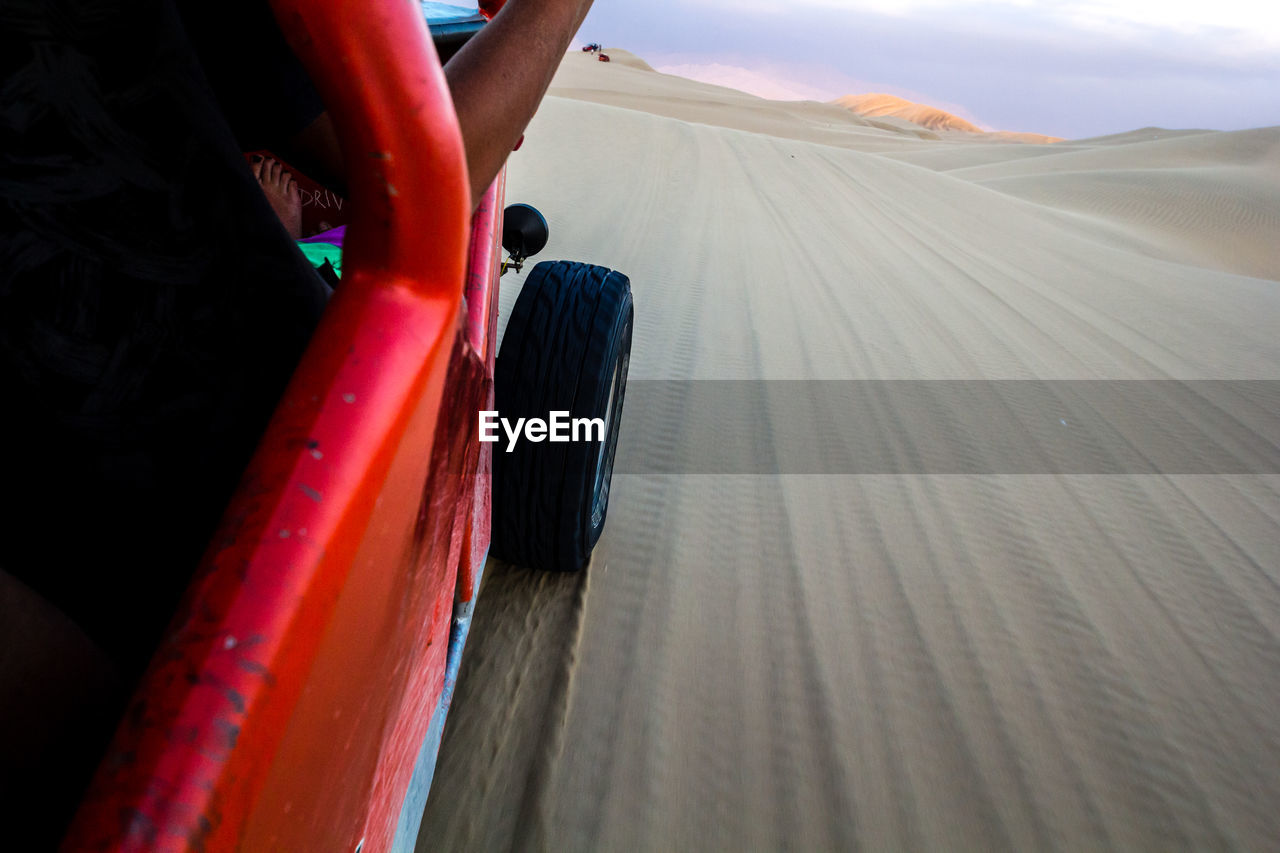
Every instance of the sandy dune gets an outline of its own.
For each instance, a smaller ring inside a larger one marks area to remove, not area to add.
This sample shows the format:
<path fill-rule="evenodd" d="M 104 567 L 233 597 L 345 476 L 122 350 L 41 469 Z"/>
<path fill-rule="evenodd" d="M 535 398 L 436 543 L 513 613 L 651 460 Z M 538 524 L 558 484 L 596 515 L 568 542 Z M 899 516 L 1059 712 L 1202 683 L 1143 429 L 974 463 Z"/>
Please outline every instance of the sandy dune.
<path fill-rule="evenodd" d="M 966 120 L 938 108 L 910 101 L 890 94 L 871 93 L 838 97 L 834 103 L 862 117 L 895 117 L 929 129 L 952 135 L 956 132 L 979 135 L 984 139 L 990 141 L 1046 144 L 1061 141 L 1060 138 L 1035 133 L 1011 131 L 984 131 Z"/>
<path fill-rule="evenodd" d="M 1180 133 L 1152 130 L 1046 146 L 923 138 L 914 126 L 864 120 L 832 105 L 776 103 L 655 73 L 611 49 L 613 64 L 570 55 L 512 167 L 509 197 L 541 207 L 553 228 L 550 254 L 608 264 L 631 274 L 638 311 L 631 374 L 639 398 L 628 400 L 623 429 L 633 471 L 615 477 L 608 527 L 586 575 L 549 578 L 491 562 L 425 819 L 419 849 L 678 850 L 818 849 L 1057 850 L 1280 849 L 1280 479 L 1272 440 L 1280 403 L 1265 383 L 1260 420 L 1240 427 L 1262 443 L 1253 457 L 1224 437 L 1245 473 L 1115 475 L 1022 473 L 976 457 L 970 473 L 791 474 L 780 435 L 791 410 L 762 382 L 760 409 L 723 423 L 724 445 L 755 463 L 766 453 L 775 474 L 652 474 L 697 431 L 696 379 L 1280 380 L 1280 130 Z M 919 428 L 892 394 L 875 412 L 887 436 Z M 1150 428 L 1116 423 L 1119 439 L 1140 450 Z M 1014 438 L 1041 413 L 1012 410 L 1005 426 Z M 503 303 L 508 311 L 519 282 L 508 276 Z"/>
<path fill-rule="evenodd" d="M 917 103 L 892 95 L 880 93 L 869 94 L 847 95 L 836 99 L 835 103 L 857 114 L 864 116 L 896 116 L 933 130 L 957 130 L 980 134 L 981 129 L 966 120 L 940 109 Z"/>

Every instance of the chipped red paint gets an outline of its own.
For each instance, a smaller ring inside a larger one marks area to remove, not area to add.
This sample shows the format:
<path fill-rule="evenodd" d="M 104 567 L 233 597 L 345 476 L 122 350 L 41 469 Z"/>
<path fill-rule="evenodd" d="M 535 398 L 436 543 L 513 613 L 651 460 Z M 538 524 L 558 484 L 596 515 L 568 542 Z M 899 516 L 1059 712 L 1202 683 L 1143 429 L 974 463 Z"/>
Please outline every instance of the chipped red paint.
<path fill-rule="evenodd" d="M 351 169 L 353 220 L 347 236 L 344 279 L 268 428 L 214 541 L 108 752 L 65 843 L 65 849 L 126 851 L 319 850 L 386 850 L 442 685 L 455 587 L 460 580 L 469 599 L 476 548 L 488 541 L 488 462 L 477 451 L 475 411 L 491 398 L 497 276 L 483 283 L 480 269 L 496 269 L 502 183 L 492 188 L 475 223 L 471 278 L 466 280 L 469 194 L 459 131 L 439 64 L 416 5 L 362 0 L 274 0 L 277 17 L 317 81 L 339 127 Z M 402 189 L 431 187 L 429 199 Z"/>
<path fill-rule="evenodd" d="M 493 379 L 496 344 L 501 251 L 502 214 L 505 201 L 505 168 L 483 198 L 474 215 L 466 287 L 467 321 L 467 339 L 483 360 L 486 368 L 482 398 L 485 405 L 475 408 L 494 409 Z M 470 511 L 472 522 L 464 527 L 468 532 L 463 552 L 465 558 L 459 570 L 457 601 L 469 602 L 475 593 L 475 582 L 489 548 L 491 524 L 491 476 L 492 444 L 477 441 L 473 442 L 477 470 L 474 497 Z"/>
<path fill-rule="evenodd" d="M 505 197 L 505 168 L 480 201 L 473 216 L 466 283 L 464 290 L 467 309 L 466 324 L 467 340 L 476 352 L 485 354 L 487 348 L 492 346 L 495 334 L 497 291 L 495 284 L 500 268 L 502 214 Z"/>

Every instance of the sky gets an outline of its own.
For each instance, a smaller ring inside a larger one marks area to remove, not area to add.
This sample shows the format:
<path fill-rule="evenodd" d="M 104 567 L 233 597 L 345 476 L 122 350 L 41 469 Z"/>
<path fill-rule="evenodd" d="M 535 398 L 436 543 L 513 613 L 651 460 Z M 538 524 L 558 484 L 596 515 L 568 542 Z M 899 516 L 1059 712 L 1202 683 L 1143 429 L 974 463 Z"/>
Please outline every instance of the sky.
<path fill-rule="evenodd" d="M 777 98 L 829 100 L 844 94 L 886 92 L 948 110 L 987 129 L 1027 131 L 1076 139 L 1147 127 L 1233 129 L 1280 125 L 1280 4 L 1272 0 L 986 0 L 640 0 L 597 0 L 579 33 L 579 44 L 594 42 L 631 51 L 661 70 Z"/>

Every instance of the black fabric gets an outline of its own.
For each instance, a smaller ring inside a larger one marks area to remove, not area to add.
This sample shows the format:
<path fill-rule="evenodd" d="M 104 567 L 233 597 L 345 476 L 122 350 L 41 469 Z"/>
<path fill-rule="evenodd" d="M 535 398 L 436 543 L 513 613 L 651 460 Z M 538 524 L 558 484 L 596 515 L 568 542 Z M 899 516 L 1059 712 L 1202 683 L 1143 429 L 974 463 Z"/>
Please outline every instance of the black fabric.
<path fill-rule="evenodd" d="M 278 148 L 313 122 L 325 108 L 306 71 L 288 45 L 266 0 L 178 0 L 177 8 L 219 104 L 243 151 Z"/>
<path fill-rule="evenodd" d="M 317 322 L 329 292 L 287 236 L 250 173 L 185 40 L 181 24 L 167 0 L 6 0 L 0 7 L 0 395 L 0 447 L 9 509 L 0 518 L 0 564 L 73 616 L 130 674 L 145 664 Z"/>
<path fill-rule="evenodd" d="M 336 288 L 340 282 L 340 278 L 329 259 L 325 259 L 322 265 L 317 268 L 317 272 L 324 282 L 332 288 Z"/>

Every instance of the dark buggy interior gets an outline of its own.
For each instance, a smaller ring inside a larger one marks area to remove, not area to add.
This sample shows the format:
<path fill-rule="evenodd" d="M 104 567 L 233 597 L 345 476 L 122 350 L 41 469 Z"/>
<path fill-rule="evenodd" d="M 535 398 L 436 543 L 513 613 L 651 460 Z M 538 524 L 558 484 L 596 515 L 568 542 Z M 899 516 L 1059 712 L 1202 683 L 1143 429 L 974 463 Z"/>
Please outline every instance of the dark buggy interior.
<path fill-rule="evenodd" d="M 242 151 L 274 145 L 323 105 L 281 51 L 283 43 L 265 2 L 196 4 L 166 0 L 11 0 L 0 9 L 0 364 L 7 501 L 0 544 L 0 674 L 4 823 L 11 849 L 45 849 L 57 844 L 139 674 L 144 669 L 326 304 L 330 290 L 296 249 L 245 164 Z M 479 15 L 432 30 L 444 60 L 484 23 Z M 257 90 L 230 106 L 223 90 L 236 84 Z"/>

